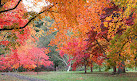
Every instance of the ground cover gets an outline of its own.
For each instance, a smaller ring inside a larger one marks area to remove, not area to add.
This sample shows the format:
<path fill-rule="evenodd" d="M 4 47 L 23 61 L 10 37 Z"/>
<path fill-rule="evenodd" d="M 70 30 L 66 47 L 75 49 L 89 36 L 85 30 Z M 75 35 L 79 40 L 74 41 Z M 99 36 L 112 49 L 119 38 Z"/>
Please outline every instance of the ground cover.
<path fill-rule="evenodd" d="M 121 74 L 112 75 L 112 73 L 110 72 L 96 72 L 84 74 L 84 72 L 82 71 L 74 71 L 72 72 L 39 72 L 39 75 L 36 74 L 36 72 L 23 72 L 19 73 L 19 74 L 31 77 L 33 77 L 49 81 L 137 81 L 137 73 L 135 72 L 129 72 Z"/>

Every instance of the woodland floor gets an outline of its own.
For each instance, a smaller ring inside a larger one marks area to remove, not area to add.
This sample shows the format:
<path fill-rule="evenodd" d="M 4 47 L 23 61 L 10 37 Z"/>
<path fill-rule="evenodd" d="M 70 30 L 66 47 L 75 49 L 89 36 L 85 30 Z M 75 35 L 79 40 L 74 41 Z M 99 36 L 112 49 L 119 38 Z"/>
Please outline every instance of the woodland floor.
<path fill-rule="evenodd" d="M 44 80 L 49 81 L 137 81 L 137 72 L 129 72 L 121 74 L 112 75 L 112 73 L 110 72 L 95 72 L 91 73 L 89 72 L 86 74 L 85 75 L 83 71 L 77 71 L 63 72 L 60 71 L 56 72 L 39 72 L 38 76 L 36 72 L 17 72 L 19 73 L 15 72 L 5 73 L 0 73 L 0 81 L 46 81 Z"/>

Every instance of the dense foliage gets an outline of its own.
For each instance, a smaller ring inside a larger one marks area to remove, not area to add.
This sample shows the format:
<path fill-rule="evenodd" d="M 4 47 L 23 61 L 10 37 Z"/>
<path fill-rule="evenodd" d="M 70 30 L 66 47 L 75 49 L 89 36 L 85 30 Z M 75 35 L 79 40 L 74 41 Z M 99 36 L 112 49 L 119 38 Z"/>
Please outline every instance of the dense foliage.
<path fill-rule="evenodd" d="M 32 69 L 40 67 L 40 65 L 50 66 L 52 63 L 49 58 L 46 54 L 48 54 L 52 60 L 56 68 L 55 59 L 62 61 L 67 66 L 72 66 L 73 70 L 81 66 L 85 66 L 85 73 L 87 66 L 93 67 L 93 62 L 101 66 L 103 62 L 107 66 L 106 70 L 107 69 L 113 68 L 115 74 L 117 67 L 118 69 L 118 73 L 125 72 L 125 67 L 134 68 L 137 64 L 137 30 L 136 5 L 137 1 L 135 0 L 33 0 L 31 3 L 35 9 L 36 5 L 42 10 L 36 12 L 32 8 L 32 11 L 28 10 L 28 6 L 23 3 L 24 0 L 1 0 L 0 3 L 0 39 L 0 66 L 2 71 L 7 68 L 12 69 L 12 68 L 16 69 L 22 66 L 28 69 Z M 39 2 L 43 2 L 47 5 L 39 6 Z"/>

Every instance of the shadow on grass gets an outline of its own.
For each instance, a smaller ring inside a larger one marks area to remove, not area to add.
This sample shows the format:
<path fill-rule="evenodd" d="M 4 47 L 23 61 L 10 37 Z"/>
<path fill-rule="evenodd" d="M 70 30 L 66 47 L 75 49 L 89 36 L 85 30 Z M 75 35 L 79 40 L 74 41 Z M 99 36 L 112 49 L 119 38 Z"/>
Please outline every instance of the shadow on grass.
<path fill-rule="evenodd" d="M 111 73 L 113 72 L 87 72 L 86 74 L 82 71 L 75 71 L 65 72 L 59 71 L 61 72 L 39 72 L 39 75 L 50 75 L 55 74 L 59 75 L 68 74 L 72 74 L 76 75 L 74 74 L 78 75 L 76 74 L 80 75 L 78 74 L 82 75 L 93 76 L 106 77 L 137 77 L 137 72 L 128 72 L 119 74 L 115 74 L 115 75 Z M 18 74 L 29 75 L 33 75 L 37 76 L 36 72 L 21 72 Z"/>
<path fill-rule="evenodd" d="M 111 77 L 137 77 L 137 72 L 128 72 L 119 74 L 115 73 L 117 74 L 113 74 L 112 72 L 90 72 L 86 73 L 82 72 L 76 72 L 72 73 L 69 74 L 79 74 L 88 75 L 97 76 L 98 74 L 98 76 Z"/>

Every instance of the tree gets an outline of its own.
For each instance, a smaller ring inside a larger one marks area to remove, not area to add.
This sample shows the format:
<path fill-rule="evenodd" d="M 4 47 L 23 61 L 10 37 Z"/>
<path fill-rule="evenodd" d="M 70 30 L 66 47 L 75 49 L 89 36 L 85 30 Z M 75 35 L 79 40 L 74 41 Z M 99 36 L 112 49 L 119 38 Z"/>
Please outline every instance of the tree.
<path fill-rule="evenodd" d="M 90 58 L 92 61 L 93 62 L 97 63 L 99 66 L 99 71 L 101 71 L 100 67 L 102 64 L 105 58 L 106 60 L 107 58 L 108 57 L 104 54 L 105 52 L 106 47 L 107 49 L 107 44 L 106 40 L 102 38 L 102 35 L 106 36 L 105 33 L 103 34 L 98 33 L 92 29 L 93 30 L 91 30 L 87 33 L 88 37 L 89 38 L 85 41 L 89 42 L 87 44 L 87 49 L 86 49 L 90 54 Z M 92 67 L 91 68 L 92 70 Z"/>
<path fill-rule="evenodd" d="M 71 62 L 71 59 L 73 61 L 73 65 L 72 66 L 73 70 L 76 70 L 77 67 L 84 66 L 85 68 L 85 72 L 86 74 L 86 70 L 87 66 L 90 66 L 91 59 L 90 61 L 89 57 L 90 59 L 90 54 L 86 53 L 86 49 L 85 51 L 86 47 L 86 41 L 80 41 L 80 38 L 76 38 L 72 39 L 68 42 L 66 42 L 68 43 L 63 45 L 61 51 L 60 49 L 60 54 L 62 57 L 66 54 L 70 57 L 68 61 L 69 62 Z"/>
<path fill-rule="evenodd" d="M 48 50 L 42 48 L 43 49 L 33 48 L 29 50 L 29 54 L 33 54 L 33 55 L 31 55 L 32 57 L 31 59 L 34 61 L 35 65 L 37 66 L 37 74 L 38 74 L 38 69 L 40 67 L 40 65 L 44 65 L 44 66 L 50 66 L 51 64 L 54 64 L 51 61 L 49 61 L 49 57 L 46 55 L 48 53 Z M 43 51 L 45 51 L 45 53 Z M 29 56 L 30 56 L 30 55 Z"/>
<path fill-rule="evenodd" d="M 1 58 L 1 62 L 0 60 L 1 64 L 1 70 L 3 70 L 7 68 L 14 69 L 12 68 L 17 69 L 22 66 L 22 67 L 27 69 L 30 70 L 37 68 L 37 75 L 38 73 L 38 68 L 42 65 L 47 66 L 51 66 L 49 65 L 53 64 L 50 60 L 49 62 L 49 57 L 45 54 L 48 54 L 49 50 L 48 52 L 48 49 L 44 48 L 40 48 L 34 47 L 34 45 L 27 47 L 25 47 L 29 45 L 24 45 L 26 46 L 21 46 L 20 48 L 13 50 L 12 49 L 12 53 L 8 55 L 8 54 L 4 56 L 2 54 Z"/>

